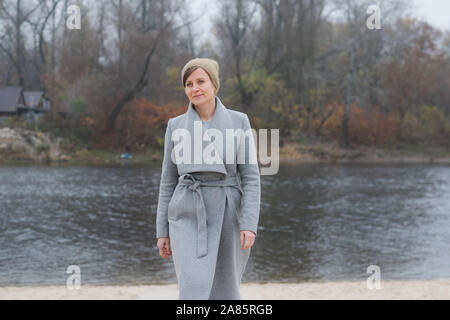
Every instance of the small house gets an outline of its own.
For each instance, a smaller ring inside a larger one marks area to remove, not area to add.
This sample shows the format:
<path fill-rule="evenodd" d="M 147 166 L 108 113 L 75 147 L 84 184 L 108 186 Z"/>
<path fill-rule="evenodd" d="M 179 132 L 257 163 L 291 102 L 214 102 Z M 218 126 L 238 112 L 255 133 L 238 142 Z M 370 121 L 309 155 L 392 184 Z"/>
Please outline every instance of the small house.
<path fill-rule="evenodd" d="M 21 87 L 15 86 L 6 87 L 0 88 L 0 123 L 5 117 L 17 116 L 22 117 L 28 121 L 33 121 L 39 118 L 46 112 L 50 111 L 50 102 L 44 95 L 43 91 L 24 91 Z"/>

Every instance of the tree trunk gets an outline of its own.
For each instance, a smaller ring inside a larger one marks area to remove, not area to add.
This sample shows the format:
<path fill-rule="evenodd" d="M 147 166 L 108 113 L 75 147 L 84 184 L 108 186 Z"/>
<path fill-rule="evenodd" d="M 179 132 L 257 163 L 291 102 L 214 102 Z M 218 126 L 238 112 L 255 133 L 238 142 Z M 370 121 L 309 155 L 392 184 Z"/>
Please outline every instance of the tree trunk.
<path fill-rule="evenodd" d="M 25 81 L 23 73 L 23 67 L 22 69 L 23 63 L 22 42 L 21 29 L 22 21 L 21 4 L 21 0 L 17 0 L 16 7 L 16 11 L 15 32 L 16 40 L 16 62 L 15 64 L 19 81 L 20 86 L 23 88 L 25 87 Z"/>
<path fill-rule="evenodd" d="M 349 132 L 350 109 L 352 90 L 353 84 L 354 62 L 354 45 L 352 45 L 351 50 L 351 63 L 349 71 L 347 75 L 347 82 L 346 99 L 346 103 L 343 120 L 342 124 L 343 144 L 344 147 L 350 147 Z"/>

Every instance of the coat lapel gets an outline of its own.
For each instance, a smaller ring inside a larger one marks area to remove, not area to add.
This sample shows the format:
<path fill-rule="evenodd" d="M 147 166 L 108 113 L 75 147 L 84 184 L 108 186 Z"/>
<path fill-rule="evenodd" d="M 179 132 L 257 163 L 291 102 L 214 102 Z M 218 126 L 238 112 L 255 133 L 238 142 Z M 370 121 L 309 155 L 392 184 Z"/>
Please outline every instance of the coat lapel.
<path fill-rule="evenodd" d="M 202 123 L 199 115 L 190 101 L 185 119 L 186 119 L 184 126 L 189 132 L 191 136 L 191 156 L 192 164 L 179 164 L 180 173 L 197 172 L 205 171 L 218 172 L 227 175 L 227 172 L 224 158 L 225 150 L 226 128 L 233 128 L 231 119 L 227 108 L 223 105 L 218 97 L 215 97 L 216 101 L 216 108 L 209 127 L 211 129 L 216 129 L 220 131 L 222 135 L 222 147 L 220 147 L 220 143 L 215 139 L 212 141 L 210 136 L 204 133 L 207 129 Z M 207 147 L 214 149 L 217 156 L 217 163 L 211 164 L 207 164 L 203 158 L 203 153 Z M 200 132 L 201 141 L 194 141 L 194 137 L 198 136 Z M 202 140 L 205 136 L 205 141 Z"/>

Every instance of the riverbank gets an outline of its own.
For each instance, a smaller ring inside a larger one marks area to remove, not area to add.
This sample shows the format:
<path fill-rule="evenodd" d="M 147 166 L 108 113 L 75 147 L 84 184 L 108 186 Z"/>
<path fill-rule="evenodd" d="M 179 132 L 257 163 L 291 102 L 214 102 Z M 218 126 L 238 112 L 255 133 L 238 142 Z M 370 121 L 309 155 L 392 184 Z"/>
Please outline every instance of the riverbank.
<path fill-rule="evenodd" d="M 10 128 L 0 128 L 0 165 L 25 165 L 48 164 L 75 165 L 97 165 L 134 164 L 139 165 L 160 164 L 163 156 L 163 150 L 159 148 L 157 149 L 148 148 L 144 151 L 133 153 L 130 159 L 125 159 L 121 158 L 121 152 L 110 150 L 103 150 L 79 147 L 67 140 L 36 130 L 29 130 L 21 128 L 12 129 Z"/>
<path fill-rule="evenodd" d="M 126 159 L 121 157 L 122 152 L 111 150 L 101 150 L 76 147 L 67 141 L 39 131 L 3 128 L 0 132 L 0 165 L 31 164 L 93 165 L 160 165 L 163 157 L 163 148 L 148 148 L 142 151 L 131 150 L 131 158 Z M 279 149 L 279 157 L 280 163 L 309 163 L 313 162 L 326 163 L 419 163 L 445 163 L 450 164 L 450 147 L 441 147 L 430 144 L 400 144 L 375 147 L 359 146 L 353 146 L 349 148 L 341 148 L 337 142 L 328 142 L 317 139 L 304 140 L 297 142 L 284 142 Z"/>
<path fill-rule="evenodd" d="M 244 283 L 241 287 L 241 294 L 244 300 L 317 300 L 325 299 L 338 300 L 344 299 L 351 300 L 396 300 L 400 299 L 413 300 L 427 300 L 450 299 L 450 280 L 430 280 L 396 281 L 381 280 L 380 289 L 368 289 L 366 281 L 322 282 L 288 283 Z M 5 300 L 48 300 L 76 300 L 80 299 L 93 300 L 176 300 L 178 296 L 178 289 L 176 283 L 167 285 L 117 286 L 83 286 L 79 289 L 69 289 L 64 286 L 12 287 L 0 287 L 0 299 Z"/>
<path fill-rule="evenodd" d="M 351 148 L 345 148 L 339 147 L 337 143 L 331 142 L 317 142 L 311 141 L 300 143 L 285 143 L 279 149 L 279 158 L 280 164 L 319 163 L 441 163 L 450 164 L 450 148 L 439 147 L 428 145 L 398 145 L 379 147 L 375 147 L 355 146 Z M 92 150 L 82 149 L 66 155 L 66 160 L 62 162 L 69 165 L 109 165 L 118 164 L 141 165 L 147 165 L 151 164 L 160 165 L 163 157 L 163 150 L 155 149 L 148 149 L 143 152 L 132 152 L 132 159 L 121 159 L 119 153 L 105 150 Z"/>
<path fill-rule="evenodd" d="M 423 144 L 400 144 L 375 147 L 359 146 L 353 146 L 349 148 L 343 148 L 334 142 L 310 142 L 301 143 L 287 143 L 280 147 L 280 163 L 303 163 L 312 162 L 335 163 L 445 163 L 450 164 L 450 148 L 441 147 Z"/>

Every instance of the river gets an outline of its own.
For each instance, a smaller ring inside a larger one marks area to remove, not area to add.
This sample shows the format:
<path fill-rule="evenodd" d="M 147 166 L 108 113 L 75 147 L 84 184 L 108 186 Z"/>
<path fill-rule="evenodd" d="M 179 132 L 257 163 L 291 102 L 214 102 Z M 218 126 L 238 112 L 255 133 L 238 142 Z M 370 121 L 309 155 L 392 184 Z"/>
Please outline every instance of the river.
<path fill-rule="evenodd" d="M 262 176 L 262 197 L 259 230 L 243 280 L 259 282 L 273 281 L 284 282 L 346 280 L 363 280 L 368 277 L 367 268 L 372 265 L 379 267 L 382 279 L 450 279 L 450 166 L 440 164 L 298 164 L 281 166 L 277 176 Z M 46 166 L 2 166 L 0 170 L 0 286 L 47 285 L 64 285 L 69 275 L 66 271 L 71 264 L 80 267 L 82 284 L 141 284 L 176 283 L 176 278 L 172 261 L 161 259 L 156 248 L 155 227 L 155 215 L 161 170 L 160 166 L 88 166 L 84 167 Z"/>

